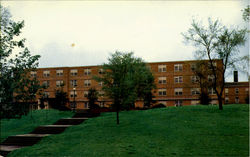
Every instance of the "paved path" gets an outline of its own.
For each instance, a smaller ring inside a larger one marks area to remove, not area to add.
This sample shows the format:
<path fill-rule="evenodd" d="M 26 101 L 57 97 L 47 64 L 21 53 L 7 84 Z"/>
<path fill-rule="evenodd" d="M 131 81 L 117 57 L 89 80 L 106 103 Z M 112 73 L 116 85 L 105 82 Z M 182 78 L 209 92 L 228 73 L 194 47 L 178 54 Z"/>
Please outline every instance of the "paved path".
<path fill-rule="evenodd" d="M 0 144 L 0 157 L 3 156 L 3 157 L 7 156 L 7 154 L 14 150 L 22 148 L 27 146 L 31 146 L 37 143 L 44 137 L 48 136 L 52 134 L 58 134 L 62 133 L 65 129 L 71 126 L 80 124 L 89 118 L 98 116 L 101 114 L 95 113 L 84 112 L 82 113 L 80 112 L 75 114 L 72 118 L 64 118 L 60 119 L 52 125 L 47 125 L 39 126 L 32 131 L 31 133 L 19 135 L 10 136 L 4 141 Z"/>

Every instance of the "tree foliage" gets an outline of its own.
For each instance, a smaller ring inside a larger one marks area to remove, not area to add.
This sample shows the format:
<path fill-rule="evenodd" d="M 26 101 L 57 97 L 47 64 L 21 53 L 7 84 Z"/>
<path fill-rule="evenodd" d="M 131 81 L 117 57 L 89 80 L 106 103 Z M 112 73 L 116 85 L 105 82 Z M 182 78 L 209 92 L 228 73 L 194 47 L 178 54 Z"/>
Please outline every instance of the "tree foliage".
<path fill-rule="evenodd" d="M 219 104 L 219 109 L 223 109 L 222 105 L 224 85 L 225 85 L 225 73 L 228 68 L 234 67 L 236 61 L 238 61 L 239 55 L 238 50 L 240 46 L 244 45 L 246 39 L 245 35 L 246 33 L 246 29 L 231 28 L 230 29 L 223 25 L 217 20 L 214 21 L 209 18 L 208 21 L 208 27 L 206 27 L 200 22 L 193 20 L 191 26 L 186 33 L 182 33 L 182 34 L 187 42 L 193 44 L 197 49 L 196 53 L 196 57 L 208 59 L 211 67 L 214 78 L 213 84 L 213 88 L 215 91 L 218 98 Z M 223 68 L 216 68 L 216 65 L 213 64 L 216 59 L 221 59 Z"/>
<path fill-rule="evenodd" d="M 146 99 L 151 92 L 154 87 L 154 78 L 150 69 L 143 61 L 141 58 L 134 57 L 133 53 L 126 53 L 116 52 L 108 59 L 108 63 L 104 64 L 102 67 L 104 71 L 104 75 L 94 78 L 98 81 L 103 82 L 103 87 L 102 89 L 108 97 L 112 99 L 117 113 L 117 124 L 119 124 L 119 111 L 122 109 L 128 109 L 133 108 L 136 100 L 139 99 L 143 99 L 144 101 L 148 101 L 151 99 Z"/>
<path fill-rule="evenodd" d="M 35 95 L 37 91 L 40 87 L 39 83 L 35 78 L 30 76 L 29 73 L 31 70 L 35 70 L 38 64 L 39 55 L 32 56 L 27 48 L 24 44 L 26 39 L 20 39 L 16 38 L 21 34 L 21 30 L 24 26 L 24 21 L 19 22 L 15 22 L 11 19 L 11 15 L 9 11 L 5 8 L 0 5 L 1 13 L 0 17 L 1 21 L 1 26 L 0 43 L 1 41 L 0 50 L 0 66 L 1 70 L 0 77 L 1 75 L 0 88 L 0 99 L 1 105 L 0 107 L 1 111 L 1 115 L 6 115 L 8 112 L 8 117 L 12 117 L 18 114 L 19 116 L 23 114 L 27 114 L 27 106 L 20 105 L 16 105 L 24 102 L 23 104 L 33 101 L 35 99 Z"/>
<path fill-rule="evenodd" d="M 94 88 L 90 88 L 88 91 L 87 100 L 88 98 L 89 103 L 89 107 L 90 109 L 94 109 L 98 108 L 98 105 L 94 103 L 98 100 L 98 93 L 96 89 Z"/>

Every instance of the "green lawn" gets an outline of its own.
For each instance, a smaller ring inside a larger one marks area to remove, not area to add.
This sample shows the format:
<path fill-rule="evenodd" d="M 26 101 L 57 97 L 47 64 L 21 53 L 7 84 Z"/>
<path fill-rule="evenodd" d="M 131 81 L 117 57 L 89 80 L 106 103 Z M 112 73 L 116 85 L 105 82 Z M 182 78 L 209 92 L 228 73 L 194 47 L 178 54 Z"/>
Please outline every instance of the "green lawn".
<path fill-rule="evenodd" d="M 27 147 L 13 152 L 8 155 L 13 156 L 49 156 L 53 157 L 60 156 L 77 156 L 90 157 L 94 156 L 98 157 L 139 156 L 137 157 L 170 156 L 249 156 L 249 105 L 226 105 L 223 111 L 218 110 L 218 106 L 198 106 L 172 107 L 140 111 L 120 112 L 120 125 L 116 125 L 115 113 L 103 113 L 100 117 L 89 119 L 80 125 L 68 128 L 64 133 L 44 138 L 40 143 L 31 147 Z"/>
<path fill-rule="evenodd" d="M 65 117 L 72 117 L 73 113 L 68 111 L 64 111 L 64 112 L 56 110 L 36 110 L 31 112 L 26 116 L 22 116 L 22 118 L 20 119 L 4 119 L 0 120 L 1 127 L 0 131 L 1 129 L 1 142 L 6 138 L 11 135 L 15 135 L 28 133 L 30 132 L 37 127 L 41 125 L 53 124 L 55 122 L 59 119 Z"/>

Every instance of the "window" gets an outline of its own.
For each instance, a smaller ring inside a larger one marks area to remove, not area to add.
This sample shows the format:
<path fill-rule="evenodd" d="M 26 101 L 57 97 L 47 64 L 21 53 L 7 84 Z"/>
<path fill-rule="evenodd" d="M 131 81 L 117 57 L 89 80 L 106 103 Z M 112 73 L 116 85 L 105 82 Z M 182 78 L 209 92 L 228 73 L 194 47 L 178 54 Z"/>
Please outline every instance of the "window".
<path fill-rule="evenodd" d="M 87 76 L 91 74 L 91 69 L 89 67 L 88 69 L 84 69 L 84 75 L 88 75 Z"/>
<path fill-rule="evenodd" d="M 88 91 L 84 91 L 84 97 L 87 97 L 88 95 Z"/>
<path fill-rule="evenodd" d="M 215 79 L 214 75 L 208 75 L 208 81 L 210 82 L 214 82 L 215 80 Z"/>
<path fill-rule="evenodd" d="M 70 80 L 70 86 L 72 87 L 76 87 L 77 85 L 77 80 Z"/>
<path fill-rule="evenodd" d="M 89 108 L 88 102 L 85 102 L 84 104 L 84 108 Z"/>
<path fill-rule="evenodd" d="M 63 76 L 63 70 L 56 70 L 56 75 L 59 76 Z"/>
<path fill-rule="evenodd" d="M 239 101 L 239 97 L 237 95 L 235 98 L 235 103 L 237 103 L 238 105 Z"/>
<path fill-rule="evenodd" d="M 249 88 L 245 88 L 246 95 L 247 94 L 249 94 Z"/>
<path fill-rule="evenodd" d="M 198 100 L 192 100 L 191 103 L 191 105 L 197 105 L 201 102 Z"/>
<path fill-rule="evenodd" d="M 158 95 L 161 96 L 166 96 L 166 89 L 158 89 Z"/>
<path fill-rule="evenodd" d="M 44 96 L 45 98 L 49 98 L 50 94 L 49 92 L 44 92 Z"/>
<path fill-rule="evenodd" d="M 213 60 L 212 64 L 214 68 L 215 70 L 217 66 L 217 63 L 214 61 Z M 211 71 L 212 69 L 212 67 L 209 61 L 208 67 Z"/>
<path fill-rule="evenodd" d="M 99 69 L 98 73 L 100 74 L 104 74 L 104 72 L 105 74 L 104 69 L 100 68 L 102 69 Z"/>
<path fill-rule="evenodd" d="M 70 91 L 70 97 L 73 98 L 74 98 L 74 94 L 76 98 L 77 96 L 77 91 Z"/>
<path fill-rule="evenodd" d="M 158 83 L 161 84 L 166 84 L 166 77 L 158 77 Z"/>
<path fill-rule="evenodd" d="M 198 88 L 192 88 L 191 91 L 191 95 L 199 95 L 200 93 L 200 89 Z"/>
<path fill-rule="evenodd" d="M 181 76 L 178 76 L 174 77 L 175 84 L 176 83 L 182 83 L 183 81 L 183 77 Z"/>
<path fill-rule="evenodd" d="M 100 91 L 98 92 L 100 96 L 104 96 L 104 91 Z"/>
<path fill-rule="evenodd" d="M 78 70 L 76 69 L 71 69 L 70 72 L 71 76 L 77 76 Z"/>
<path fill-rule="evenodd" d="M 37 72 L 35 71 L 31 71 L 30 75 L 32 76 L 30 77 L 36 77 L 37 76 Z"/>
<path fill-rule="evenodd" d="M 213 89 L 215 88 L 209 88 L 208 91 L 210 95 L 215 95 L 216 93 L 217 92 Z"/>
<path fill-rule="evenodd" d="M 194 64 L 191 64 L 191 71 L 194 71 L 196 68 L 196 64 L 192 63 Z"/>
<path fill-rule="evenodd" d="M 184 94 L 183 93 L 183 89 L 181 88 L 175 88 L 174 91 L 176 96 Z"/>
<path fill-rule="evenodd" d="M 57 80 L 56 82 L 56 86 L 59 87 L 63 86 L 63 81 L 61 80 Z"/>
<path fill-rule="evenodd" d="M 50 75 L 50 71 L 46 70 L 47 71 L 43 71 L 43 76 L 45 77 L 49 77 Z"/>
<path fill-rule="evenodd" d="M 229 103 L 229 98 L 227 97 L 225 97 L 225 103 Z"/>
<path fill-rule="evenodd" d="M 227 89 L 229 88 L 225 88 L 225 95 L 228 95 L 229 90 Z"/>
<path fill-rule="evenodd" d="M 239 94 L 239 88 L 235 88 L 235 94 Z"/>
<path fill-rule="evenodd" d="M 99 86 L 103 86 L 103 82 L 102 81 L 98 83 Z"/>
<path fill-rule="evenodd" d="M 182 100 L 175 100 L 175 105 L 176 107 L 181 106 L 182 106 Z"/>
<path fill-rule="evenodd" d="M 199 81 L 199 77 L 197 76 L 191 76 L 191 82 L 194 83 L 198 83 Z"/>
<path fill-rule="evenodd" d="M 184 70 L 183 69 L 183 65 L 181 64 L 175 64 L 174 67 L 174 71 L 176 72 Z"/>
<path fill-rule="evenodd" d="M 91 80 L 84 80 L 84 86 L 87 87 L 91 86 Z"/>
<path fill-rule="evenodd" d="M 158 72 L 166 72 L 166 65 L 158 65 Z"/>
<path fill-rule="evenodd" d="M 43 85 L 46 89 L 47 88 L 50 86 L 50 82 L 48 81 L 43 81 Z"/>

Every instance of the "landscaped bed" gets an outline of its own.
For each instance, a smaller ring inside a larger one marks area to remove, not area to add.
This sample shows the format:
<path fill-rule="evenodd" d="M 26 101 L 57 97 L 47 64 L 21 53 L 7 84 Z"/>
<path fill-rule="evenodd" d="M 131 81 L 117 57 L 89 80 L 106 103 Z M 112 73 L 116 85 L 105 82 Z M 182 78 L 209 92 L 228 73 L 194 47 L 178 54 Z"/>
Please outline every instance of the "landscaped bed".
<path fill-rule="evenodd" d="M 147 157 L 158 156 L 249 156 L 249 105 L 244 105 L 238 104 L 236 105 L 224 105 L 224 110 L 220 111 L 217 106 L 194 106 L 172 107 L 139 111 L 125 111 L 120 113 L 120 125 L 116 125 L 115 113 L 103 113 L 100 117 L 92 118 L 77 126 L 70 127 L 62 134 L 46 137 L 37 144 L 31 147 L 26 147 L 22 149 L 11 152 L 9 156 L 69 156 L 106 157 L 131 156 Z"/>
<path fill-rule="evenodd" d="M 24 134 L 28 133 L 32 131 L 37 127 L 41 125 L 46 125 L 51 124 L 55 122 L 59 119 L 63 118 L 72 117 L 73 113 L 69 111 L 48 110 L 47 110 L 37 110 L 30 112 L 27 116 L 23 116 L 19 119 L 3 119 L 0 121 L 1 129 L 0 135 L 1 137 L 1 142 L 9 136 L 13 135 Z"/>

